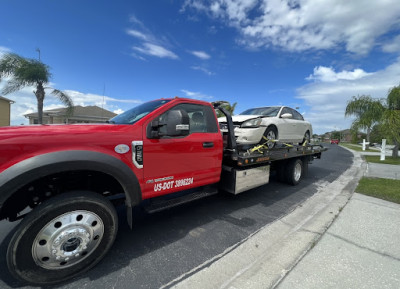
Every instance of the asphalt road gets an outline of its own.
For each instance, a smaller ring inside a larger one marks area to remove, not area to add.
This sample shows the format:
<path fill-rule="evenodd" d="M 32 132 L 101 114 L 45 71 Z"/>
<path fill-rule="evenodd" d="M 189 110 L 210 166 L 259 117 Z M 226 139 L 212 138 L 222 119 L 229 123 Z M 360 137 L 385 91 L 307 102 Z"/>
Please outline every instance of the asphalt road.
<path fill-rule="evenodd" d="M 135 212 L 136 221 L 134 230 L 130 230 L 125 220 L 125 214 L 123 210 L 119 211 L 120 222 L 118 236 L 112 248 L 105 258 L 93 269 L 81 276 L 64 284 L 52 287 L 65 289 L 80 288 L 116 288 L 120 289 L 141 288 L 167 288 L 174 284 L 173 280 L 195 268 L 208 265 L 215 260 L 215 256 L 223 255 L 227 249 L 231 250 L 244 239 L 262 227 L 285 215 L 315 193 L 321 184 L 333 181 L 345 171 L 351 165 L 353 156 L 350 152 L 337 146 L 327 144 L 329 150 L 322 155 L 322 159 L 314 161 L 309 167 L 309 175 L 297 186 L 293 187 L 285 184 L 279 183 L 272 177 L 269 184 L 238 195 L 220 194 L 166 211 L 149 215 L 144 214 L 139 210 Z M 9 275 L 5 261 L 6 248 L 12 231 L 16 224 L 2 221 L 0 225 L 0 288 L 41 288 L 24 285 L 15 280 Z"/>

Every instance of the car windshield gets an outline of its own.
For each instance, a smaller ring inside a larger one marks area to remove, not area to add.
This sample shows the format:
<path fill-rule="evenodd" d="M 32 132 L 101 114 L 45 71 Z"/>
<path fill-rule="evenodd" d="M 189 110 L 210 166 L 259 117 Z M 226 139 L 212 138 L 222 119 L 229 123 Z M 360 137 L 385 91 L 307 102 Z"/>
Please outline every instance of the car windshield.
<path fill-rule="evenodd" d="M 277 116 L 279 112 L 280 108 L 281 107 L 262 107 L 258 108 L 253 108 L 243 111 L 245 112 L 240 113 L 240 115 L 261 115 L 271 117 Z"/>
<path fill-rule="evenodd" d="M 141 119 L 148 114 L 166 103 L 170 101 L 171 100 L 167 100 L 163 99 L 165 100 L 158 100 L 145 103 L 135 107 L 123 113 L 112 118 L 108 121 L 109 123 L 118 124 L 133 124 Z"/>

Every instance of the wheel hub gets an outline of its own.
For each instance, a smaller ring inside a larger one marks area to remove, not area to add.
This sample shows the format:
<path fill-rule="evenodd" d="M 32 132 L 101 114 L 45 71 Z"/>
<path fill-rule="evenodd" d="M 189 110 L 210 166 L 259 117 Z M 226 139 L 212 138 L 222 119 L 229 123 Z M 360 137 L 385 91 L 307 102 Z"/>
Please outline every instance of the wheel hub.
<path fill-rule="evenodd" d="M 32 255 L 35 262 L 40 266 L 47 269 L 62 269 L 73 265 L 81 261 L 92 253 L 96 249 L 102 238 L 104 233 L 104 226 L 102 221 L 99 216 L 92 212 L 86 211 L 73 211 L 60 216 L 47 223 L 37 235 L 32 247 Z"/>

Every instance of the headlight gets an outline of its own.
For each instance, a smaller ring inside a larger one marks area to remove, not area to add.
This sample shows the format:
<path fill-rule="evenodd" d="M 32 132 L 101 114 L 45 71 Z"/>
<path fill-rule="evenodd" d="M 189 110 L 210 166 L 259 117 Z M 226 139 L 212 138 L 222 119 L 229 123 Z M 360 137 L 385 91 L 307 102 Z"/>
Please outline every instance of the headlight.
<path fill-rule="evenodd" d="M 241 127 L 244 128 L 254 128 L 259 127 L 262 121 L 262 119 L 258 118 L 254 119 L 248 120 L 243 123 L 242 123 Z"/>

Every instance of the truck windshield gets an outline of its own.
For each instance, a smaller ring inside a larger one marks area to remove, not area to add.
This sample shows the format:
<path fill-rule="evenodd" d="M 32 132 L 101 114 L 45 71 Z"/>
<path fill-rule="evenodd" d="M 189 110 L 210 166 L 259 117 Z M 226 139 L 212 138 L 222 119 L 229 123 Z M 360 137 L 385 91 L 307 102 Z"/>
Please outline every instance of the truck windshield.
<path fill-rule="evenodd" d="M 259 108 L 251 108 L 239 114 L 242 115 L 261 115 L 271 117 L 277 116 L 280 109 L 280 107 L 261 107 Z"/>
<path fill-rule="evenodd" d="M 158 100 L 144 103 L 129 110 L 112 118 L 108 121 L 109 123 L 118 124 L 133 124 L 138 121 L 145 116 L 156 109 L 170 101 L 171 100 L 167 100 L 163 99 L 162 100 Z"/>

